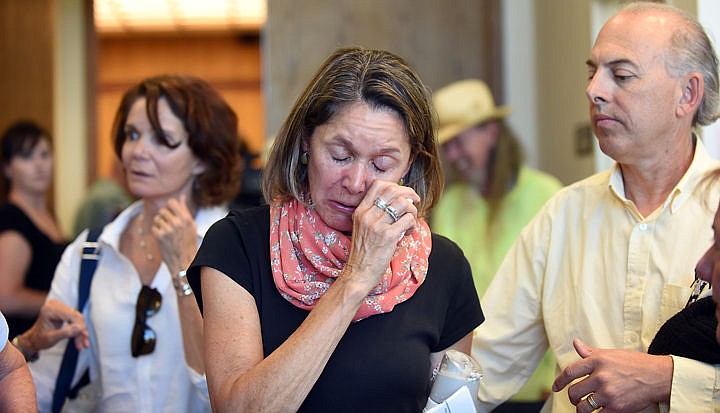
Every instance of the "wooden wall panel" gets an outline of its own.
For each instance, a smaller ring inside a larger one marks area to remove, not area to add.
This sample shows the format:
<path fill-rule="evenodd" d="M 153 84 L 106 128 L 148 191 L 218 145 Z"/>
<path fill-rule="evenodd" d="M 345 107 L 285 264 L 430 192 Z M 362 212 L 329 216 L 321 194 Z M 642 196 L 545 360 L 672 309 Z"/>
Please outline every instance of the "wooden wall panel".
<path fill-rule="evenodd" d="M 53 132 L 53 35 L 54 31 L 53 0 L 0 0 L 0 74 L 0 130 L 4 131 L 10 124 L 19 118 L 35 120 L 48 130 Z"/>
<path fill-rule="evenodd" d="M 261 81 L 259 38 L 255 35 L 209 34 L 196 34 L 152 35 L 135 34 L 122 36 L 100 37 L 98 49 L 97 96 L 97 154 L 98 160 L 97 175 L 107 177 L 111 173 L 115 156 L 112 148 L 110 134 L 115 112 L 124 91 L 143 78 L 163 73 L 184 73 L 201 77 L 213 85 L 235 110 L 238 116 L 239 132 L 247 141 L 252 150 L 261 151 L 264 143 L 264 117 Z"/>

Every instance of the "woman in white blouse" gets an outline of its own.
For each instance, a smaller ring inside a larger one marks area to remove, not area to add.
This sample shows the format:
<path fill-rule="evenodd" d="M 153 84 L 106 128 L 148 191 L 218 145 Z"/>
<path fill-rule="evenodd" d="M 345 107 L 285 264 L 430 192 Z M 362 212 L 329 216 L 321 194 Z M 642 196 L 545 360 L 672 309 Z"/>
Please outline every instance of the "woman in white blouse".
<path fill-rule="evenodd" d="M 185 273 L 208 227 L 227 213 L 223 205 L 237 192 L 239 173 L 237 119 L 231 108 L 206 82 L 190 76 L 159 76 L 144 80 L 125 93 L 115 118 L 113 134 L 115 149 L 124 167 L 130 192 L 139 199 L 103 229 L 99 239 L 100 258 L 92 281 L 88 303 L 84 310 L 89 337 L 89 349 L 81 351 L 73 383 L 78 381 L 85 367 L 89 368 L 91 384 L 83 392 L 98 404 L 93 409 L 106 412 L 210 412 L 203 359 L 202 318 Z M 56 271 L 49 297 L 74 307 L 77 302 L 81 250 L 87 234 L 86 230 L 66 250 Z M 61 357 L 68 341 L 64 340 L 41 355 L 31 366 L 41 412 L 49 410 Z"/>

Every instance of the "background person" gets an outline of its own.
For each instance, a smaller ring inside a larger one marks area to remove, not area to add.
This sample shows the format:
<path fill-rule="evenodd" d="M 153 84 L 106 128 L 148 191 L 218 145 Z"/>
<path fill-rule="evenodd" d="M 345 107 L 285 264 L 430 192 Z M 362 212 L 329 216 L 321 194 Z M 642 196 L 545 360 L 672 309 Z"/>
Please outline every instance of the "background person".
<path fill-rule="evenodd" d="M 88 305 L 84 313 L 90 336 L 90 348 L 80 353 L 78 372 L 88 365 L 92 384 L 99 394 L 98 410 L 106 412 L 197 412 L 210 410 L 203 364 L 202 318 L 185 277 L 185 270 L 192 260 L 206 230 L 212 223 L 226 214 L 226 209 L 220 205 L 233 197 L 238 187 L 237 119 L 234 112 L 214 89 L 201 79 L 188 76 L 159 76 L 145 79 L 124 94 L 114 122 L 113 135 L 116 153 L 123 163 L 129 190 L 138 199 L 105 227 L 99 239 L 101 256 L 92 283 Z M 49 296 L 71 306 L 76 306 L 81 248 L 86 236 L 85 231 L 68 247 L 57 269 Z M 65 342 L 41 353 L 38 361 L 31 364 L 41 410 L 48 411 Z"/>
<path fill-rule="evenodd" d="M 126 190 L 125 175 L 122 164 L 116 160 L 113 164 L 111 176 L 98 179 L 94 181 L 76 212 L 73 224 L 73 232 L 75 238 L 84 230 L 87 229 L 100 228 L 111 222 L 115 217 L 132 203 L 133 199 Z"/>
<path fill-rule="evenodd" d="M 525 165 L 520 143 L 504 119 L 512 110 L 505 106 L 496 106 L 489 87 L 479 79 L 468 79 L 455 82 L 436 91 L 433 96 L 435 108 L 438 114 L 438 140 L 441 145 L 441 152 L 451 169 L 454 177 L 433 211 L 431 223 L 432 229 L 457 243 L 470 261 L 475 285 L 479 298 L 483 295 L 508 250 L 523 228 L 549 198 L 561 188 L 561 183 L 554 177 Z M 555 375 L 555 362 L 547 352 L 531 379 L 512 399 L 514 403 L 499 407 L 496 411 L 507 410 L 514 413 L 522 411 L 538 411 L 549 394 Z"/>
<path fill-rule="evenodd" d="M 511 112 L 511 108 L 504 106 L 496 106 L 489 88 L 484 82 L 476 79 L 467 79 L 455 82 L 437 90 L 433 95 L 434 105 L 438 115 L 438 139 L 443 157 L 449 164 L 454 180 L 449 183 L 433 212 L 431 224 L 434 231 L 455 241 L 463 250 L 471 264 L 475 285 L 480 297 L 485 292 L 504 256 L 522 229 L 549 198 L 561 188 L 562 184 L 552 176 L 524 165 L 524 156 L 517 138 L 505 121 L 506 116 Z"/>
<path fill-rule="evenodd" d="M 413 68 L 390 52 L 357 48 L 335 50 L 322 65 L 295 104 L 277 136 L 264 173 L 263 190 L 270 205 L 236 212 L 212 226 L 191 268 L 193 289 L 202 288 L 209 390 L 215 411 L 347 411 L 419 412 L 427 404 L 431 372 L 448 348 L 469 352 L 472 331 L 483 319 L 467 262 L 455 244 L 430 232 L 423 218 L 442 191 L 442 174 L 437 152 L 429 94 Z"/>
<path fill-rule="evenodd" d="M 681 357 L 645 354 L 660 325 L 685 306 L 693 279 L 693 270 L 712 234 L 707 224 L 713 214 L 706 205 L 718 203 L 718 192 L 697 190 L 704 175 L 718 167 L 692 129 L 715 121 L 718 108 L 718 59 L 707 36 L 695 19 L 671 6 L 636 1 L 621 10 L 602 27 L 587 61 L 589 80 L 586 92 L 592 126 L 602 151 L 617 161 L 614 167 L 561 190 L 539 212 L 511 248 L 481 303 L 493 312 L 476 331 L 472 355 L 482 363 L 487 378 L 478 395 L 487 409 L 511 396 L 521 386 L 549 346 L 563 371 L 555 382 L 547 411 L 558 412 L 588 412 L 600 408 L 607 412 L 657 411 L 658 403 L 669 404 L 670 411 L 714 412 L 720 392 L 704 385 L 715 382 L 719 369 Z"/>
<path fill-rule="evenodd" d="M 21 121 L 9 127 L 2 136 L 2 204 L 0 208 L 0 308 L 7 318 L 11 338 L 28 329 L 33 323 L 47 295 L 56 265 L 67 243 L 49 206 L 49 192 L 53 176 L 53 158 L 49 133 L 33 122 Z"/>

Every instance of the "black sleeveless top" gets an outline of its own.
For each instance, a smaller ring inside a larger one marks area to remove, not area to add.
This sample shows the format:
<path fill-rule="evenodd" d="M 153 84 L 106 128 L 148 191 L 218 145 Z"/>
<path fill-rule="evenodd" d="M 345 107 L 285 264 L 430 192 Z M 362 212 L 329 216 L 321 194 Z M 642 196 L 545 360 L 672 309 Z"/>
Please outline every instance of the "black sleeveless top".
<path fill-rule="evenodd" d="M 428 273 L 425 281 L 410 299 L 398 305 L 390 312 L 372 316 L 350 325 L 298 412 L 386 412 L 391 413 L 420 412 L 426 404 L 430 386 L 430 353 L 442 351 L 464 337 L 485 320 L 473 284 L 470 267 L 461 250 L 449 239 L 433 234 Z M 213 298 L 201 295 L 200 267 L 207 266 L 223 272 L 254 296 L 260 320 L 264 356 L 271 355 L 302 323 L 310 312 L 292 305 L 281 296 L 274 283 L 270 263 L 270 227 L 269 206 L 232 211 L 227 217 L 216 222 L 208 231 L 188 271 L 188 278 L 202 311 L 202 301 Z"/>
<path fill-rule="evenodd" d="M 31 246 L 31 258 L 30 265 L 24 277 L 24 286 L 29 289 L 45 292 L 49 291 L 56 266 L 67 244 L 66 242 L 56 243 L 40 230 L 20 208 L 13 204 L 7 203 L 0 206 L 0 233 L 7 231 L 17 231 Z M 10 338 L 27 330 L 35 321 L 35 316 L 30 318 L 5 315 L 8 323 Z"/>

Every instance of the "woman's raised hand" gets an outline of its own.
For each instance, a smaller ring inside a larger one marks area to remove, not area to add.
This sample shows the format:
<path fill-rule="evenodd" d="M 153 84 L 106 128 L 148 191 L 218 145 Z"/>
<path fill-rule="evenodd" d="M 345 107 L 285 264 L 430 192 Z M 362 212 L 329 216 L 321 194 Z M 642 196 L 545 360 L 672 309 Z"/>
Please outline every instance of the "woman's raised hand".
<path fill-rule="evenodd" d="M 153 220 L 152 231 L 157 240 L 163 260 L 173 274 L 182 269 L 186 269 L 192 261 L 197 249 L 197 229 L 192 214 L 187 206 L 185 195 L 181 195 L 179 199 L 171 199 L 166 205 L 158 211 Z"/>
<path fill-rule="evenodd" d="M 372 184 L 365 197 L 353 212 L 353 229 L 350 255 L 346 264 L 344 275 L 352 274 L 353 279 L 363 283 L 368 292 L 378 284 L 389 265 L 399 241 L 408 231 L 412 231 L 418 223 L 417 218 L 418 211 L 415 205 L 420 202 L 420 198 L 412 188 L 387 181 L 376 180 Z"/>

